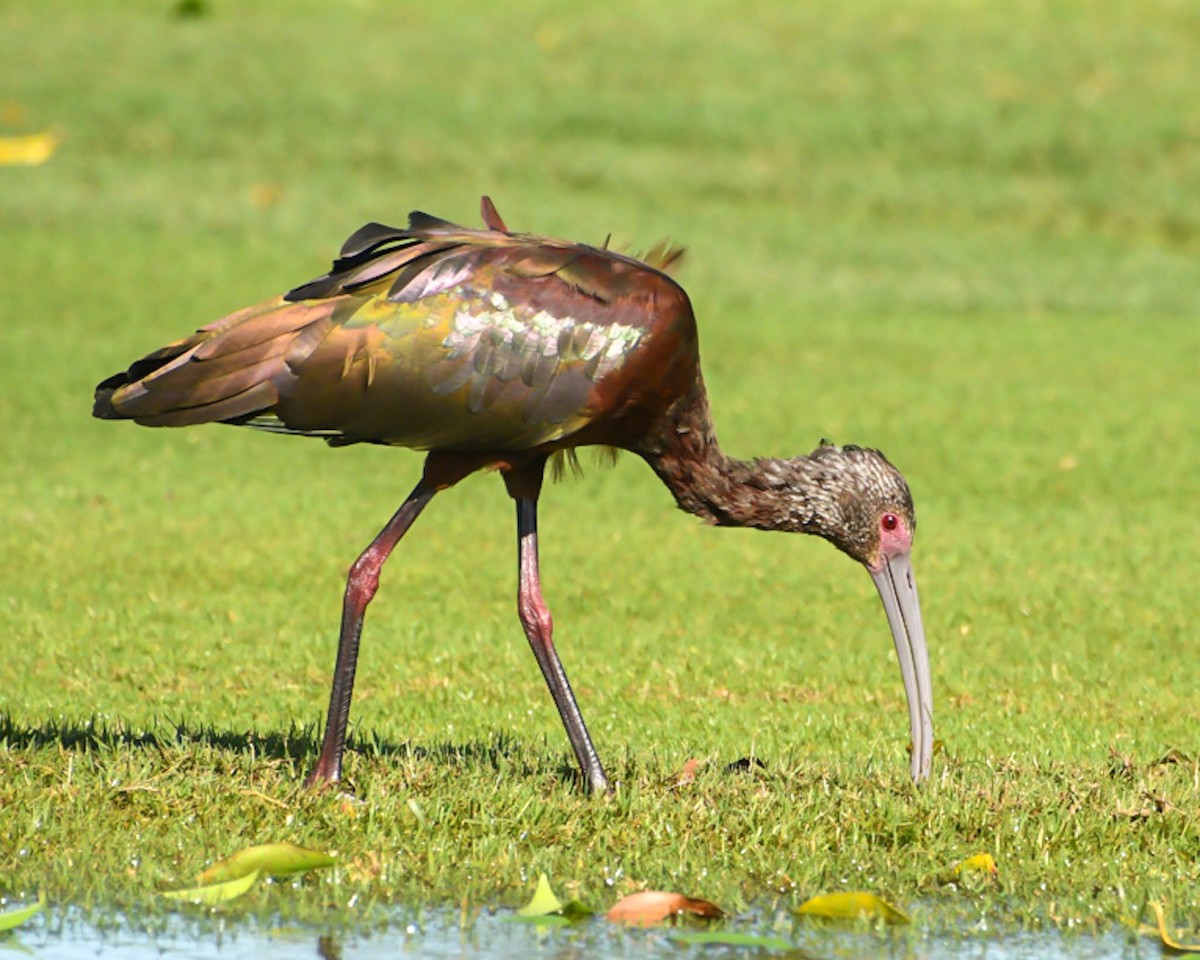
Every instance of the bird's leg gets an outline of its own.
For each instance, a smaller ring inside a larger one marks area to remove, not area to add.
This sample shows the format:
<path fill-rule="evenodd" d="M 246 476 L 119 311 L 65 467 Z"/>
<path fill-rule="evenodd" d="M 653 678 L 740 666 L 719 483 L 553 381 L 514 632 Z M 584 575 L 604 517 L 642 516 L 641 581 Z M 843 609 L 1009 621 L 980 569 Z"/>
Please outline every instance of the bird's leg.
<path fill-rule="evenodd" d="M 588 788 L 593 793 L 608 791 L 609 784 L 552 640 L 553 624 L 551 614 L 543 599 L 540 583 L 537 538 L 537 497 L 516 497 L 519 549 L 519 576 L 518 609 L 522 624 L 557 707 Z"/>
<path fill-rule="evenodd" d="M 338 781 L 341 775 L 341 767 L 360 640 L 365 610 L 377 590 L 380 570 L 393 549 L 437 491 L 423 481 L 418 483 L 404 503 L 350 568 L 345 591 L 338 649 L 325 731 L 321 751 L 315 767 L 305 780 L 306 786 Z"/>

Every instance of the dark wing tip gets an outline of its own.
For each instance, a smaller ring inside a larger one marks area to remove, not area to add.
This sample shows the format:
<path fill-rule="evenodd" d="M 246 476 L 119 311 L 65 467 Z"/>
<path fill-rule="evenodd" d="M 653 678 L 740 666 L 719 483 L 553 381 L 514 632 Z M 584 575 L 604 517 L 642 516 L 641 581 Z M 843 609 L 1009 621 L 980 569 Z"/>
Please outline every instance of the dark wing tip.
<path fill-rule="evenodd" d="M 297 302 L 312 299 L 320 299 L 334 295 L 340 291 L 340 278 L 336 277 L 334 273 L 329 273 L 294 288 L 283 295 L 283 300 L 290 302 Z"/>
<path fill-rule="evenodd" d="M 462 228 L 451 222 L 428 214 L 418 210 L 409 213 L 409 232 L 424 232 L 431 231 L 435 232 L 449 230 L 459 232 Z"/>
<path fill-rule="evenodd" d="M 353 233 L 344 243 L 339 254 L 339 258 L 344 259 L 358 256 L 390 241 L 406 239 L 405 233 L 398 228 L 375 222 L 371 222 L 366 224 Z"/>
<path fill-rule="evenodd" d="M 112 396 L 117 389 L 128 382 L 125 373 L 120 373 L 107 378 L 96 386 L 95 390 L 92 417 L 100 419 L 122 419 L 116 410 L 112 402 Z"/>

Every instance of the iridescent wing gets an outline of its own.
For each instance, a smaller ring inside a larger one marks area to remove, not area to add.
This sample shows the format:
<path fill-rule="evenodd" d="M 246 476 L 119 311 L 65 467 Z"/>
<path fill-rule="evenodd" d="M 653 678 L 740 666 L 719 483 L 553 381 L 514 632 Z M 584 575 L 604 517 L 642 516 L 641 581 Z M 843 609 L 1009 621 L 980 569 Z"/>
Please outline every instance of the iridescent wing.
<path fill-rule="evenodd" d="M 496 210 L 485 201 L 486 230 L 471 230 L 416 212 L 405 230 L 369 223 L 348 239 L 329 273 L 279 298 L 235 313 L 149 356 L 97 388 L 97 412 L 150 424 L 173 426 L 220 420 L 281 432 L 321 436 L 333 443 L 378 442 L 428 449 L 469 450 L 527 449 L 567 438 L 605 413 L 626 380 L 635 394 L 637 379 L 651 377 L 665 354 L 695 349 L 694 326 L 685 294 L 671 279 L 647 264 L 605 249 L 506 232 Z M 665 267 L 677 256 L 665 248 L 653 254 Z"/>

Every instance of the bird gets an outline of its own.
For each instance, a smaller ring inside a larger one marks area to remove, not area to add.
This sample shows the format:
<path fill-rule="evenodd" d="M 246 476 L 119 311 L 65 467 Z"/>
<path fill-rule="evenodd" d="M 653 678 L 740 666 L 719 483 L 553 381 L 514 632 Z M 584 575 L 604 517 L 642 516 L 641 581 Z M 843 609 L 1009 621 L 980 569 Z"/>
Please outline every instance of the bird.
<path fill-rule="evenodd" d="M 913 499 L 903 475 L 876 449 L 823 441 L 806 456 L 741 460 L 726 455 L 718 444 L 700 366 L 697 326 L 689 297 L 668 272 L 682 251 L 662 245 L 640 260 L 610 248 L 510 231 L 487 195 L 481 201 L 483 228 L 469 228 L 414 210 L 405 229 L 370 222 L 348 237 L 328 273 L 264 302 L 239 310 L 137 360 L 95 387 L 93 416 L 155 427 L 177 427 L 214 422 L 325 440 L 332 447 L 369 442 L 425 452 L 421 477 L 396 512 L 350 567 L 344 592 L 338 646 L 322 743 L 307 786 L 340 782 L 363 621 L 386 559 L 432 499 L 478 470 L 498 471 L 516 508 L 519 619 L 560 715 L 587 791 L 602 793 L 612 789 L 553 641 L 553 620 L 540 585 L 537 511 L 547 465 L 590 445 L 633 454 L 650 466 L 682 510 L 710 524 L 817 535 L 868 569 L 882 601 L 900 666 L 909 712 L 911 779 L 928 778 L 933 750 L 933 703 L 927 647 L 911 559 L 915 522 Z"/>

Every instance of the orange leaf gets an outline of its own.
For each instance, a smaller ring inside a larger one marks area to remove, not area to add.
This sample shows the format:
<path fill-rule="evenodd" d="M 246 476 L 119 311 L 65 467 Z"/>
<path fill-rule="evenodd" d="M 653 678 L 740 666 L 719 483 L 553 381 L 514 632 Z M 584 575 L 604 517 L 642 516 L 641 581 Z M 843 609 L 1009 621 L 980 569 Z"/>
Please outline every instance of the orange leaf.
<path fill-rule="evenodd" d="M 679 772 L 667 781 L 670 784 L 677 787 L 687 785 L 693 783 L 696 777 L 696 772 L 699 766 L 699 760 L 696 758 L 690 758 L 683 765 Z"/>
<path fill-rule="evenodd" d="M 644 891 L 624 897 L 615 904 L 606 915 L 610 921 L 646 924 L 655 923 L 679 914 L 688 913 L 705 918 L 716 918 L 724 915 L 717 906 L 706 900 L 689 898 L 677 893 L 658 891 Z"/>

